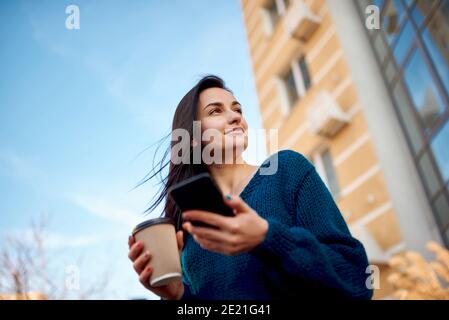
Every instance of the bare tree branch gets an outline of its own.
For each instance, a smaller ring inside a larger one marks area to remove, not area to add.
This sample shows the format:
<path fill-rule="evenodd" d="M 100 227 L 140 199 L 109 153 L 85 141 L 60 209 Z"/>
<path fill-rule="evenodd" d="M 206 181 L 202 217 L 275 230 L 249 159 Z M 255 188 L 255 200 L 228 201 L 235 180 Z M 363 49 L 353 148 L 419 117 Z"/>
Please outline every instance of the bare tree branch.
<path fill-rule="evenodd" d="M 0 299 L 5 298 L 28 299 L 42 298 L 53 299 L 89 299 L 95 296 L 101 297 L 104 293 L 107 287 L 109 276 L 109 272 L 105 271 L 97 276 L 97 280 L 92 283 L 85 289 L 73 290 L 67 286 L 66 280 L 67 276 L 65 272 L 57 274 L 57 269 L 60 273 L 60 268 L 56 268 L 56 262 L 62 261 L 58 255 L 50 255 L 46 246 L 47 234 L 50 219 L 48 215 L 40 214 L 38 221 L 31 221 L 31 235 L 27 234 L 19 235 L 11 235 L 7 236 L 0 251 Z M 83 257 L 78 258 L 78 268 L 80 268 L 82 263 Z"/>

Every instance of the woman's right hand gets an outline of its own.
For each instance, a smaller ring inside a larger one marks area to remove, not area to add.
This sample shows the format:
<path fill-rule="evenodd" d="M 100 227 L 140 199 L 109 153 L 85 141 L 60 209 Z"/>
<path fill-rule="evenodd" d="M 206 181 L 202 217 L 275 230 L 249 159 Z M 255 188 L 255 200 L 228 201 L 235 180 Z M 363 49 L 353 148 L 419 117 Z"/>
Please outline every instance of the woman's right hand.
<path fill-rule="evenodd" d="M 141 241 L 135 242 L 135 238 L 131 235 L 128 240 L 129 250 L 128 258 L 133 262 L 133 267 L 139 276 L 139 280 L 145 288 L 146 288 L 162 298 L 168 300 L 179 300 L 182 296 L 184 292 L 184 286 L 181 279 L 179 278 L 165 285 L 158 287 L 151 287 L 149 281 L 152 274 L 151 257 L 151 253 L 148 251 L 143 252 L 143 244 Z M 181 256 L 183 245 L 183 231 L 179 230 L 176 235 L 179 254 Z"/>

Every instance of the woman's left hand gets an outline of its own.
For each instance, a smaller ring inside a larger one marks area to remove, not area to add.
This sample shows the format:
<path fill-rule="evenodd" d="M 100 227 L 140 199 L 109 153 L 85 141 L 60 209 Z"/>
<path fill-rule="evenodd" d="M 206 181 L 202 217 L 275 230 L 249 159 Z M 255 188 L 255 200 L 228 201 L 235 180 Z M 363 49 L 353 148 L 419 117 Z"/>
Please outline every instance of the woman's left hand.
<path fill-rule="evenodd" d="M 264 219 L 238 196 L 232 196 L 231 199 L 224 198 L 227 205 L 233 209 L 235 217 L 226 217 L 218 214 L 205 211 L 195 210 L 191 210 L 183 212 L 183 220 L 200 221 L 219 228 L 217 229 L 205 227 L 194 226 L 188 221 L 183 223 L 183 228 L 192 235 L 194 239 L 202 248 L 219 253 L 230 255 L 234 255 L 250 251 L 263 241 L 268 230 L 268 222 Z"/>

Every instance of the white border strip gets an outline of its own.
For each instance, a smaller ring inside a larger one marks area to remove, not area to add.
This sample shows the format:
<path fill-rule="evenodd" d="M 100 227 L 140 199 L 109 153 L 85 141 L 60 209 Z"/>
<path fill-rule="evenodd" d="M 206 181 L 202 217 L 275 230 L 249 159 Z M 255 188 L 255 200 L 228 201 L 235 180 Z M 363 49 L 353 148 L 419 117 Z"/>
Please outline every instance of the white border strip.
<path fill-rule="evenodd" d="M 336 101 L 340 95 L 350 86 L 352 82 L 352 78 L 348 75 L 337 87 L 333 90 L 332 95 L 333 96 Z"/>
<path fill-rule="evenodd" d="M 369 132 L 367 132 L 361 136 L 357 139 L 348 147 L 347 147 L 335 157 L 333 162 L 336 167 L 338 166 L 346 160 L 356 151 L 367 142 L 370 140 L 370 136 Z"/>
<path fill-rule="evenodd" d="M 324 47 L 329 41 L 335 33 L 336 32 L 334 27 L 332 25 L 321 37 L 319 40 L 311 50 L 306 54 L 308 59 L 308 61 L 312 62 L 321 52 Z"/>
<path fill-rule="evenodd" d="M 355 228 L 359 227 L 364 226 L 376 218 L 380 216 L 386 212 L 387 211 L 393 208 L 392 202 L 390 201 L 389 201 L 379 206 L 373 210 L 367 213 L 357 220 L 355 222 L 349 223 L 350 226 Z"/>
<path fill-rule="evenodd" d="M 380 168 L 381 169 L 379 164 L 376 164 L 364 173 L 355 179 L 348 185 L 344 188 L 342 190 L 340 194 L 341 197 L 345 197 L 347 196 L 375 175 L 380 172 Z"/>
<path fill-rule="evenodd" d="M 394 245 L 385 251 L 384 252 L 386 256 L 390 258 L 392 256 L 402 251 L 406 250 L 406 244 L 405 242 L 401 242 L 395 245 Z"/>
<path fill-rule="evenodd" d="M 275 100 L 267 106 L 262 113 L 261 116 L 264 121 L 268 120 L 269 118 L 277 108 L 278 103 L 277 99 L 273 99 Z"/>
<path fill-rule="evenodd" d="M 340 48 L 333 54 L 332 55 L 320 69 L 315 75 L 312 80 L 316 83 L 318 83 L 328 74 L 329 70 L 333 68 L 342 57 L 343 59 L 343 50 Z"/>

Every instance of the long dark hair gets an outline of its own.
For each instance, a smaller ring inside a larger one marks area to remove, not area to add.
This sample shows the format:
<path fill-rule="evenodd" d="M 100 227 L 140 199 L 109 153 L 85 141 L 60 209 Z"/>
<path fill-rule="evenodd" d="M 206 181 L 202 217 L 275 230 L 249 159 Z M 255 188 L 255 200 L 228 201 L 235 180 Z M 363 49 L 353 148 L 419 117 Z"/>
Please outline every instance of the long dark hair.
<path fill-rule="evenodd" d="M 180 210 L 169 196 L 167 192 L 171 186 L 193 176 L 204 172 L 208 172 L 208 167 L 203 163 L 202 158 L 200 163 L 194 165 L 193 158 L 193 148 L 199 148 L 202 153 L 201 141 L 197 141 L 197 146 L 193 147 L 191 144 L 192 140 L 183 142 L 190 144 L 185 147 L 190 149 L 190 162 L 187 164 L 182 163 L 178 164 L 174 164 L 171 159 L 167 160 L 167 156 L 172 155 L 172 147 L 179 142 L 172 139 L 170 146 L 165 152 L 162 159 L 159 164 L 159 168 L 155 171 L 156 166 L 153 167 L 152 173 L 148 174 L 139 184 L 143 184 L 162 172 L 163 169 L 169 166 L 169 170 L 168 175 L 161 180 L 162 187 L 156 199 L 144 213 L 148 213 L 152 211 L 165 199 L 165 205 L 161 216 L 172 217 L 176 223 L 177 232 L 181 226 L 181 214 Z M 196 85 L 181 99 L 175 111 L 172 123 L 172 131 L 160 141 L 172 136 L 172 132 L 176 129 L 183 129 L 188 131 L 191 140 L 193 136 L 193 122 L 198 119 L 197 112 L 200 92 L 210 88 L 219 88 L 224 89 L 232 93 L 225 85 L 224 81 L 216 75 L 207 75 L 200 79 Z M 160 143 L 155 153 L 157 153 L 161 145 Z"/>

